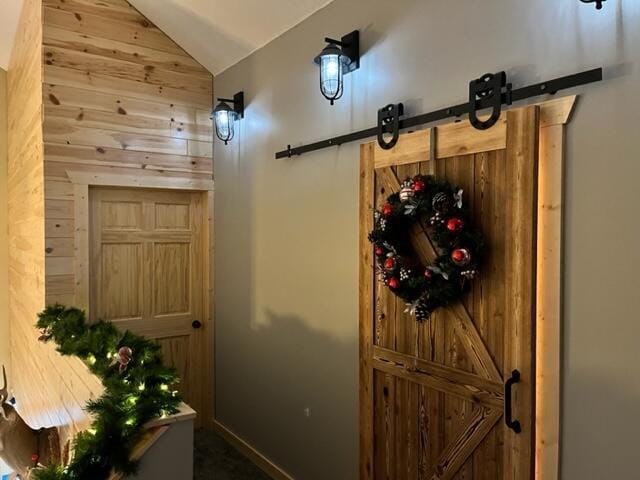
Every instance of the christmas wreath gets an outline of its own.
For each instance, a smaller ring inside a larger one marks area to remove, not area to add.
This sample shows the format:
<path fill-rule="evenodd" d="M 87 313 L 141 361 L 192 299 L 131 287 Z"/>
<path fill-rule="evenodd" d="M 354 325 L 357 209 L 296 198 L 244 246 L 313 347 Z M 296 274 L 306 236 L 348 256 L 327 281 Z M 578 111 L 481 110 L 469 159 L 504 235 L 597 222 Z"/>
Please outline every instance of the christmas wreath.
<path fill-rule="evenodd" d="M 418 175 L 403 182 L 400 191 L 390 195 L 382 207 L 374 212 L 374 229 L 368 237 L 375 249 L 376 267 L 379 279 L 387 285 L 392 292 L 406 302 L 408 312 L 415 316 L 418 321 L 425 321 L 435 309 L 447 305 L 460 298 L 468 286 L 468 281 L 477 275 L 483 240 L 482 234 L 472 228 L 462 201 L 463 191 L 446 182 L 431 176 Z M 438 255 L 433 264 L 422 265 L 415 254 L 411 242 L 411 228 L 418 222 L 423 225 L 437 248 Z"/>

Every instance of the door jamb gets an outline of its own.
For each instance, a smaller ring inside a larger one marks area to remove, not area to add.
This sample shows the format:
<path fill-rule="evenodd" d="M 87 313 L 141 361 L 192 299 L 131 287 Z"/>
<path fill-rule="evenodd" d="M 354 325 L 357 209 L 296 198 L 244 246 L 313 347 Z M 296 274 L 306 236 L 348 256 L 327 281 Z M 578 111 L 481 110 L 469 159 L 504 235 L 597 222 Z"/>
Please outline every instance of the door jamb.
<path fill-rule="evenodd" d="M 90 301 L 90 256 L 89 187 L 94 186 L 111 187 L 173 189 L 188 192 L 201 192 L 206 197 L 204 202 L 206 209 L 207 223 L 206 234 L 205 265 L 208 265 L 208 273 L 205 279 L 203 301 L 203 329 L 209 329 L 210 333 L 206 337 L 207 343 L 205 347 L 208 360 L 203 373 L 211 379 L 210 397 L 207 410 L 200 413 L 203 426 L 212 430 L 215 417 L 215 381 L 213 377 L 215 366 L 214 275 L 214 182 L 206 180 L 189 180 L 185 182 L 178 182 L 162 177 L 135 177 L 130 175 L 112 174 L 102 176 L 87 172 L 68 170 L 67 175 L 73 185 L 75 221 L 74 229 L 75 261 L 74 271 L 75 277 L 75 306 L 89 313 Z"/>

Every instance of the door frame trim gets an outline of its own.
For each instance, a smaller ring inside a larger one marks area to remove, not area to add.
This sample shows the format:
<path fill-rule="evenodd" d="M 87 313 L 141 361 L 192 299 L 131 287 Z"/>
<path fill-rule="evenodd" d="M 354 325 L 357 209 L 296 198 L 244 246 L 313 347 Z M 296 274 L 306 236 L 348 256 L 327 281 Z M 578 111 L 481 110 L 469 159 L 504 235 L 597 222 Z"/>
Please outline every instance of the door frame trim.
<path fill-rule="evenodd" d="M 562 306 L 562 250 L 564 153 L 565 125 L 569 122 L 578 96 L 574 95 L 532 105 L 539 107 L 539 146 L 537 228 L 536 329 L 535 360 L 536 368 L 534 464 L 536 480 L 555 480 L 559 479 L 560 439 L 560 414 Z M 360 380 L 359 384 L 360 406 L 360 480 L 372 479 L 373 469 L 373 434 L 371 422 L 366 420 L 372 416 L 372 376 L 373 368 L 372 325 L 371 321 L 373 310 L 372 298 L 374 275 L 372 252 L 367 237 L 373 226 L 373 173 L 380 165 L 374 165 L 375 141 L 360 145 L 360 253 L 359 316 Z M 430 156 L 429 133 L 427 129 L 414 137 L 419 136 L 426 160 Z M 398 155 L 392 162 L 402 162 L 402 155 Z"/>
<path fill-rule="evenodd" d="M 215 382 L 213 376 L 215 370 L 214 269 L 214 184 L 213 180 L 180 179 L 161 177 L 144 177 L 120 174 L 98 174 L 82 171 L 66 170 L 67 176 L 73 185 L 75 221 L 74 229 L 75 263 L 74 267 L 75 279 L 74 291 L 76 307 L 89 312 L 90 304 L 90 215 L 89 188 L 93 186 L 156 189 L 169 189 L 195 193 L 200 192 L 206 197 L 204 201 L 208 225 L 205 229 L 205 241 L 207 245 L 204 262 L 208 269 L 205 274 L 203 317 L 204 329 L 209 328 L 210 334 L 206 336 L 205 354 L 208 359 L 204 373 L 210 380 L 210 398 L 207 403 L 209 408 L 200 414 L 199 422 L 208 429 L 213 429 L 215 414 Z"/>

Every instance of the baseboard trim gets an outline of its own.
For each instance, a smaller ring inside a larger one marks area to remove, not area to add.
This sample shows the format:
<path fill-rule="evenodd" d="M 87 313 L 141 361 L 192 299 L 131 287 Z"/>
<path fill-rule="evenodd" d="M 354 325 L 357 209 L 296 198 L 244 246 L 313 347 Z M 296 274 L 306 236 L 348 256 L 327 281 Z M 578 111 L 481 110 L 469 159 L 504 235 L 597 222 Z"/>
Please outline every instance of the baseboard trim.
<path fill-rule="evenodd" d="M 274 463 L 268 458 L 256 450 L 256 449 L 217 420 L 213 420 L 213 430 L 248 458 L 252 462 L 274 480 L 294 480 L 294 478 Z"/>

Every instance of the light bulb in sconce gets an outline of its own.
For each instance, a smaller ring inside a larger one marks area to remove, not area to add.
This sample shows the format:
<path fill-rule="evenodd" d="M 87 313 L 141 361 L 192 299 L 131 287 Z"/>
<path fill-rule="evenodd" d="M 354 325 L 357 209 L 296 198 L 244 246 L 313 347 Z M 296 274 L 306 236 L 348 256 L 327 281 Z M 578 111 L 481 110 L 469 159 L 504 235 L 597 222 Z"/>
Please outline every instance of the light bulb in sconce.
<path fill-rule="evenodd" d="M 349 73 L 359 68 L 359 32 L 355 31 L 343 37 L 340 41 L 327 38 L 324 40 L 328 43 L 314 60 L 319 67 L 320 73 L 320 89 L 323 96 L 333 105 L 335 101 L 342 97 L 344 89 L 344 75 Z"/>
<path fill-rule="evenodd" d="M 215 125 L 216 136 L 227 145 L 230 140 L 232 140 L 235 134 L 235 128 L 234 123 L 244 117 L 244 92 L 239 92 L 231 99 L 227 99 L 219 98 L 220 103 L 216 107 L 213 112 L 213 117 Z M 233 104 L 233 107 L 228 104 Z"/>
<path fill-rule="evenodd" d="M 345 64 L 349 62 L 348 58 L 341 54 L 340 48 L 332 44 L 325 48 L 319 57 L 320 75 L 320 86 L 321 92 L 326 99 L 330 100 L 332 106 L 335 100 L 341 98 L 344 90 L 343 75 Z"/>

